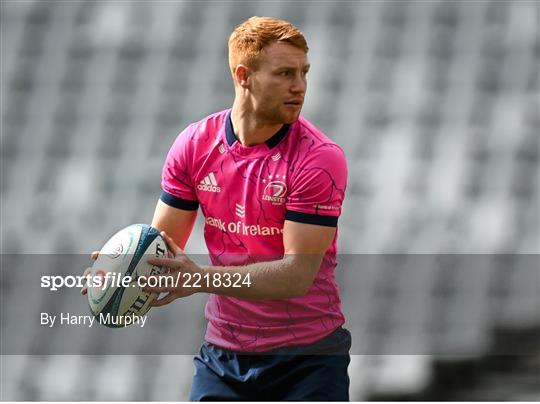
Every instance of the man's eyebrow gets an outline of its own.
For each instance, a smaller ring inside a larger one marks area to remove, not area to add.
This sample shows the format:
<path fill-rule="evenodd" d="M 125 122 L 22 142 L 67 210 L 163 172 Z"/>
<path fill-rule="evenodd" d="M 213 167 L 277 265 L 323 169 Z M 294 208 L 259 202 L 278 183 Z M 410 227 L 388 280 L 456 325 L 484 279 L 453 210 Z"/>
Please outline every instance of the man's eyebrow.
<path fill-rule="evenodd" d="M 295 70 L 299 68 L 297 66 L 287 65 L 283 65 L 275 68 L 274 70 L 284 70 L 286 69 L 291 70 Z M 301 68 L 303 70 L 309 70 L 311 66 L 309 63 Z"/>

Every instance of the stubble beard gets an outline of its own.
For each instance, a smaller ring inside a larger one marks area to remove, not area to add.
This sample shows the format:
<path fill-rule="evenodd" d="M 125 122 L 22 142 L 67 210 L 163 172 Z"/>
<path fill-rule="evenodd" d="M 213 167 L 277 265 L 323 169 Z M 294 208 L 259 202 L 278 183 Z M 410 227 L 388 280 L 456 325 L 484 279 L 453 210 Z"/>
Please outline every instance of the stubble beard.
<path fill-rule="evenodd" d="M 281 110 L 278 106 L 276 109 L 269 110 L 260 115 L 262 120 L 271 124 L 292 124 L 298 120 L 301 111 L 301 107 L 298 112 L 294 113 L 286 111 Z"/>

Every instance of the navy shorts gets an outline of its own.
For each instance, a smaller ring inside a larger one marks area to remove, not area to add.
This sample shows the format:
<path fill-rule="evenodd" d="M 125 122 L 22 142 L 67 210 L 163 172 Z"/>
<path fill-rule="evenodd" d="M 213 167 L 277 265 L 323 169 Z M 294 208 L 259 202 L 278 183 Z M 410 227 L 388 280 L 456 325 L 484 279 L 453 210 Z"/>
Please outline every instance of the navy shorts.
<path fill-rule="evenodd" d="M 351 345 L 351 336 L 348 330 L 340 327 L 328 336 L 310 345 L 286 348 L 254 354 L 240 353 L 220 348 L 206 342 L 202 346 L 199 353 L 194 359 L 195 369 L 190 397 L 190 401 L 349 401 L 349 377 L 347 371 L 350 360 L 349 352 Z"/>

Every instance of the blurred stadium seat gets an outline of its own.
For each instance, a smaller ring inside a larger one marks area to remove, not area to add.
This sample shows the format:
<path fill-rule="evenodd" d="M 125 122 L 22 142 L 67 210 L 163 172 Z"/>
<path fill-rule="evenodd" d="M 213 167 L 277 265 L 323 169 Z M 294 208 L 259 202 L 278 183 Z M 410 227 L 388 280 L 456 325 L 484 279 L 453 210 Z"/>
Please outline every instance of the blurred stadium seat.
<path fill-rule="evenodd" d="M 337 273 L 356 353 L 350 366 L 352 400 L 387 399 L 540 400 L 540 358 L 528 355 L 497 355 L 521 343 L 540 353 L 540 273 L 527 259 L 539 260 L 539 71 L 540 57 L 539 4 L 535 1 L 396 1 L 374 2 L 328 1 L 309 3 L 297 1 L 157 2 L 23 1 L 5 0 L 1 2 L 2 98 L 2 234 L 2 254 L 87 254 L 115 230 L 133 222 L 149 222 L 160 191 L 160 169 L 167 151 L 180 129 L 207 114 L 230 106 L 233 96 L 226 56 L 227 37 L 234 26 L 253 14 L 285 18 L 300 26 L 309 40 L 311 65 L 309 94 L 303 112 L 344 148 L 350 166 L 348 195 L 340 225 L 341 264 Z M 187 400 L 193 370 L 189 356 L 32 356 L 34 343 L 54 345 L 55 341 L 35 341 L 28 332 L 20 335 L 30 355 L 2 357 L 2 400 Z M 21 270 L 0 285 L 5 300 L 22 290 L 35 274 Z M 204 325 L 201 316 L 204 299 L 194 299 L 191 319 L 195 346 Z M 170 310 L 171 320 L 161 324 L 161 337 L 172 341 L 181 325 Z M 187 251 L 203 254 L 201 217 Z M 30 295 L 27 305 L 71 306 L 70 298 L 38 302 Z M 2 312 L 4 324 L 23 314 L 24 308 L 10 306 Z M 82 332 L 79 340 L 71 341 L 73 351 L 89 342 Z M 144 362 L 136 378 L 128 370 Z"/>

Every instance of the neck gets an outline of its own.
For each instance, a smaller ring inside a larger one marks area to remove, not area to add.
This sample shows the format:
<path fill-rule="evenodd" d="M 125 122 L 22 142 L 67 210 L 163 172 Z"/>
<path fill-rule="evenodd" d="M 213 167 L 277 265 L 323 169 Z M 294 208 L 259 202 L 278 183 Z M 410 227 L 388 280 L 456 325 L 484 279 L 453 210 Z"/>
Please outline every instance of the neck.
<path fill-rule="evenodd" d="M 273 136 L 284 124 L 269 123 L 265 123 L 256 118 L 254 114 L 242 107 L 235 101 L 232 108 L 231 118 L 235 134 L 240 143 L 245 146 L 254 146 L 265 142 Z"/>

